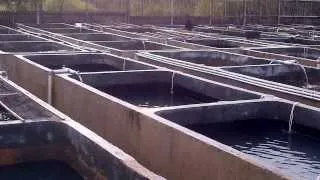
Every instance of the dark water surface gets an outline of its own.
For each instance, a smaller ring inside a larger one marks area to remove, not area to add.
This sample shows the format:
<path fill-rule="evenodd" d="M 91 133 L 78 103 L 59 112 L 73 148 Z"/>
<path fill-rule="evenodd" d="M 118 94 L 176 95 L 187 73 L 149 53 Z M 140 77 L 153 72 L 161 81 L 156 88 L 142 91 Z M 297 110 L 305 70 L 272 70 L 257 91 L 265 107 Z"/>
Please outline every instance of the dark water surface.
<path fill-rule="evenodd" d="M 65 65 L 65 67 L 78 71 L 83 72 L 91 72 L 108 71 L 120 71 L 121 69 L 115 67 L 107 64 L 73 64 L 71 65 Z M 62 67 L 62 65 L 46 65 L 47 68 L 52 69 L 61 69 Z"/>
<path fill-rule="evenodd" d="M 173 94 L 171 94 L 171 83 L 146 83 L 144 84 L 118 85 L 97 88 L 100 90 L 118 98 L 128 102 L 137 106 L 150 108 L 183 105 L 190 104 L 207 103 L 219 101 L 218 99 L 211 97 L 198 93 L 192 91 L 178 86 L 174 86 Z"/>
<path fill-rule="evenodd" d="M 66 164 L 64 162 L 56 161 L 38 161 L 40 162 L 23 163 L 14 165 L 4 166 L 0 166 L 0 179 L 3 180 L 83 180 L 83 178 L 74 170 Z"/>
<path fill-rule="evenodd" d="M 231 123 L 217 123 L 201 125 L 193 125 L 186 127 L 213 139 L 230 146 L 242 152 L 253 156 L 260 159 L 263 162 L 270 164 L 292 175 L 298 179 L 313 179 L 315 180 L 320 173 L 320 133 L 311 129 L 307 129 L 293 124 L 294 132 L 290 135 L 288 132 L 288 123 L 283 122 L 259 119 L 261 120 L 252 120 L 238 121 Z"/>

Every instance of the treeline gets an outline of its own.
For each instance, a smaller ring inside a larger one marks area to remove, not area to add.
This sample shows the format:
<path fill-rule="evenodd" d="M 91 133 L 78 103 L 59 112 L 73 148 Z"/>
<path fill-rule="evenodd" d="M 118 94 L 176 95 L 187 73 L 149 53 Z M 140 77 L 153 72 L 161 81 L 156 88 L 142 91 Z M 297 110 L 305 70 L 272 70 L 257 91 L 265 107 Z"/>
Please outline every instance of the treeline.
<path fill-rule="evenodd" d="M 36 9 L 37 3 L 41 3 L 44 11 L 51 12 L 63 12 L 84 11 L 88 10 L 94 12 L 130 12 L 130 15 L 137 16 L 167 16 L 171 14 L 171 0 L 0 0 L 0 10 L 5 11 L 32 11 Z M 244 11 L 244 0 L 173 0 L 174 15 L 179 16 L 183 16 L 187 15 L 194 16 L 208 16 L 211 14 L 214 16 L 242 16 Z M 319 7 L 320 1 L 283 1 L 281 7 L 282 14 L 288 14 L 292 15 L 296 14 L 303 15 L 319 15 L 320 11 Z M 246 10 L 248 15 L 263 16 L 277 15 L 279 0 L 246 0 Z"/>
<path fill-rule="evenodd" d="M 91 4 L 93 3 L 86 3 L 86 0 L 0 0 L 0 10 L 3 11 L 15 11 L 19 12 L 20 11 L 35 11 L 37 7 L 37 5 L 41 5 L 43 10 L 49 12 L 53 12 L 74 11 L 84 11 L 88 8 L 90 11 L 94 11 L 97 9 Z"/>

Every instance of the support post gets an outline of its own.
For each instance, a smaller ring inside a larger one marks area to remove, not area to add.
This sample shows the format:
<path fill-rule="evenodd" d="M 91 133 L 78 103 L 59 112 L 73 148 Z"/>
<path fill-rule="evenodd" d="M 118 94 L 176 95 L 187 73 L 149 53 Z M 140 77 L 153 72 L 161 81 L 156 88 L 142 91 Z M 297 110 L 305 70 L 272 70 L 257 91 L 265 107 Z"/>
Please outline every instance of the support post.
<path fill-rule="evenodd" d="M 280 23 L 281 19 L 281 0 L 278 0 L 278 10 L 277 21 L 277 25 L 280 25 L 281 21 Z"/>
<path fill-rule="evenodd" d="M 130 0 L 126 0 L 127 4 L 126 2 L 126 6 L 127 20 L 128 25 L 130 22 L 130 11 L 131 5 L 130 4 Z"/>
<path fill-rule="evenodd" d="M 224 19 L 225 23 L 224 21 L 225 25 L 227 22 L 227 5 L 228 1 L 226 0 L 224 0 Z"/>
<path fill-rule="evenodd" d="M 89 0 L 86 0 L 86 22 L 89 23 Z"/>
<path fill-rule="evenodd" d="M 210 20 L 209 25 L 212 25 L 213 17 L 213 0 L 210 0 Z"/>
<path fill-rule="evenodd" d="M 258 3 L 259 7 L 259 11 L 258 20 L 255 19 L 255 22 L 259 22 L 261 25 L 263 21 L 262 20 L 262 10 L 264 2 L 263 4 L 262 0 L 259 0 Z"/>
<path fill-rule="evenodd" d="M 169 0 L 171 1 L 170 4 L 171 18 L 171 25 L 175 24 L 174 23 L 174 0 Z"/>
<path fill-rule="evenodd" d="M 36 23 L 39 24 L 40 24 L 40 14 L 39 1 L 36 1 Z"/>
<path fill-rule="evenodd" d="M 36 23 L 39 24 L 41 23 L 41 14 L 43 10 L 43 6 L 41 5 L 43 5 L 42 0 L 37 0 L 36 3 Z"/>
<path fill-rule="evenodd" d="M 243 26 L 247 25 L 246 24 L 247 18 L 247 1 L 245 0 L 243 0 Z"/>
<path fill-rule="evenodd" d="M 144 0 L 141 0 L 141 16 L 144 16 Z"/>

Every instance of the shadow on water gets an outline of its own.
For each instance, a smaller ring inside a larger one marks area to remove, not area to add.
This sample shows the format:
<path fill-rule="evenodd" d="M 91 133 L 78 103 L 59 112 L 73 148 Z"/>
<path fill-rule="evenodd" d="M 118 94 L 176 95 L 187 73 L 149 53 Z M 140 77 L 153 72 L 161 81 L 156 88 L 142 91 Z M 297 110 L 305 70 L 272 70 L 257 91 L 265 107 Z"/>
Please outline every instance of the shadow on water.
<path fill-rule="evenodd" d="M 74 170 L 66 164 L 62 162 L 58 161 L 51 161 L 47 160 L 49 161 L 43 161 L 26 163 L 22 163 L 14 165 L 0 166 L 0 179 L 3 180 L 83 180 L 83 178 Z"/>
<path fill-rule="evenodd" d="M 99 87 L 98 89 L 111 95 L 128 102 L 137 106 L 150 108 L 172 106 L 191 104 L 207 103 L 219 101 L 218 99 L 202 94 L 181 87 L 177 85 L 175 85 L 172 92 L 172 83 L 146 83 L 144 84 L 136 84 L 116 85 L 104 87 Z"/>

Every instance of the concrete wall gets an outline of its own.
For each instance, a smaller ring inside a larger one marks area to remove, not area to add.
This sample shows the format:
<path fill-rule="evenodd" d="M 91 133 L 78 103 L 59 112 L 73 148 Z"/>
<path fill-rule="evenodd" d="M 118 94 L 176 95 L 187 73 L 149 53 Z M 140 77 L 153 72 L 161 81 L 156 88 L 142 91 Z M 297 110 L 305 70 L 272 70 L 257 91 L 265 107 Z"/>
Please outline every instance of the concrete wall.
<path fill-rule="evenodd" d="M 149 52 L 152 54 L 158 55 L 158 56 L 170 58 L 198 64 L 204 64 L 210 66 L 216 67 L 225 66 L 233 66 L 250 65 L 265 64 L 269 64 L 271 61 L 267 59 L 259 58 L 244 55 L 236 54 L 217 50 L 203 51 L 199 50 L 197 51 L 167 51 Z"/>
<path fill-rule="evenodd" d="M 0 135 L 0 155 L 0 165 L 10 165 L 19 163 L 49 160 L 56 160 L 65 162 L 74 168 L 79 174 L 88 179 L 164 179 L 150 171 L 137 162 L 136 160 L 80 124 L 74 121 L 59 111 L 48 105 L 33 95 L 6 78 L 0 77 L 1 103 L 5 104 L 10 110 L 19 115 L 22 119 L 17 120 L 1 121 L 0 126 L 1 130 Z"/>
<path fill-rule="evenodd" d="M 260 86 L 239 81 L 237 79 L 220 76 L 214 75 L 210 73 L 200 71 L 188 68 L 181 67 L 179 66 L 166 63 L 158 61 L 155 61 L 148 57 L 146 57 L 141 54 L 137 55 L 136 54 L 136 59 L 140 61 L 164 67 L 178 71 L 184 72 L 190 74 L 204 78 L 214 81 L 223 83 L 249 90 L 261 93 L 270 94 L 271 94 L 278 97 L 291 100 L 291 101 L 302 102 L 309 105 L 316 107 L 320 107 L 320 103 L 319 101 L 287 93 L 282 91 L 278 91 L 278 89 L 270 89 Z"/>
<path fill-rule="evenodd" d="M 257 51 L 256 49 L 251 49 L 249 50 L 236 50 L 233 52 L 238 53 L 253 56 L 265 58 L 269 59 L 282 60 L 296 60 L 301 64 L 307 66 L 318 67 L 316 66 L 320 63 L 319 62 L 302 58 L 289 56 L 277 54 L 264 52 Z"/>
<path fill-rule="evenodd" d="M 0 135 L 4 138 L 0 142 L 0 151 L 1 155 L 0 162 L 1 165 L 10 165 L 18 163 L 23 163 L 33 161 L 54 160 L 63 161 L 73 168 L 83 177 L 89 179 L 148 179 L 163 179 L 145 168 L 138 163 L 131 157 L 124 153 L 119 149 L 110 144 L 104 140 L 102 140 L 97 136 L 72 120 L 68 120 L 63 122 L 51 121 L 20 123 L 14 123 L 0 124 L 2 130 Z M 20 143 L 22 138 L 25 143 Z M 99 143 L 96 142 L 99 138 Z"/>
<path fill-rule="evenodd" d="M 299 65 L 288 65 L 280 64 L 282 65 L 276 64 L 271 64 L 273 65 L 268 65 L 250 66 L 223 68 L 225 70 L 249 76 L 254 77 L 280 83 L 287 84 L 299 87 L 306 86 L 307 84 L 312 82 L 306 82 L 310 80 L 305 79 L 312 76 L 309 75 L 305 76 L 304 71 Z M 313 72 L 317 72 L 315 68 Z M 315 78 L 320 76 L 317 76 L 313 78 L 314 80 Z M 308 74 L 308 72 L 306 69 L 306 73 Z M 309 68 L 305 68 L 308 69 L 309 71 Z"/>
<path fill-rule="evenodd" d="M 41 99 L 45 101 L 47 100 L 48 80 L 48 69 L 41 68 L 41 67 L 29 61 L 23 61 L 17 57 L 11 54 L 4 54 L 0 55 L 0 69 L 7 72 L 8 73 L 8 77 L 9 79 L 17 84 L 35 95 Z"/>
<path fill-rule="evenodd" d="M 265 168 L 256 166 L 255 163 L 246 161 L 241 157 L 235 155 L 225 151 L 217 145 L 212 144 L 188 135 L 178 126 L 151 114 L 147 115 L 141 112 L 136 108 L 103 93 L 97 92 L 92 88 L 81 84 L 75 80 L 60 76 L 55 78 L 54 95 L 54 106 L 61 110 L 84 125 L 124 150 L 133 156 L 145 166 L 167 178 L 172 179 L 249 179 L 286 179 Z"/>
<path fill-rule="evenodd" d="M 218 145 L 206 142 L 202 140 L 189 135 L 177 125 L 171 123 L 153 114 L 143 113 L 136 107 L 100 92 L 69 77 L 55 76 L 53 90 L 53 106 L 65 113 L 86 127 L 92 130 L 107 140 L 131 155 L 146 167 L 159 174 L 170 179 L 246 179 L 281 179 L 284 178 L 267 169 L 252 162 L 247 161 L 243 158 L 226 151 Z M 7 55 L 2 58 L 1 67 L 7 65 L 9 76 L 19 84 L 30 90 L 34 94 L 39 95 L 42 99 L 46 99 L 47 86 L 47 74 L 45 69 L 41 69 L 29 62 L 19 60 L 12 56 Z"/>
<path fill-rule="evenodd" d="M 267 120 L 278 120 L 288 122 L 291 112 L 293 105 L 289 102 L 284 101 L 280 101 L 260 100 L 261 101 L 241 102 L 228 102 L 219 104 L 209 105 L 196 106 L 187 108 L 183 107 L 173 109 L 161 110 L 155 113 L 164 118 L 172 121 L 181 125 L 186 126 L 194 124 L 207 124 L 219 122 L 230 122 L 240 120 L 262 119 Z M 320 122 L 317 117 L 320 115 L 319 109 L 315 108 L 306 107 L 305 105 L 298 104 L 294 110 L 294 125 L 302 125 L 313 129 L 320 130 Z M 304 118 L 306 116 L 310 117 L 308 119 Z"/>
<path fill-rule="evenodd" d="M 223 101 L 245 100 L 250 99 L 260 99 L 261 95 L 256 93 L 250 92 L 243 89 L 232 87 L 222 84 L 216 83 L 203 79 L 191 76 L 184 75 L 167 71 L 163 71 L 160 70 L 156 71 L 144 71 L 122 72 L 116 73 L 112 72 L 108 73 L 98 73 L 82 74 L 82 78 L 85 83 L 86 84 L 96 88 L 117 85 L 135 84 L 152 83 L 166 83 L 171 85 L 173 79 L 173 87 L 177 86 L 182 87 L 196 93 L 202 94 Z M 78 77 L 72 74 L 71 78 L 78 79 Z"/>
<path fill-rule="evenodd" d="M 86 64 L 103 64 L 108 65 L 120 70 L 142 70 L 155 69 L 155 67 L 139 62 L 127 59 L 120 57 L 107 54 L 91 53 L 73 53 L 69 54 L 57 54 L 43 55 L 39 54 L 37 55 L 23 56 L 27 59 L 31 61 L 44 66 L 57 66 L 61 68 L 64 64 L 67 68 L 69 65 Z"/>

